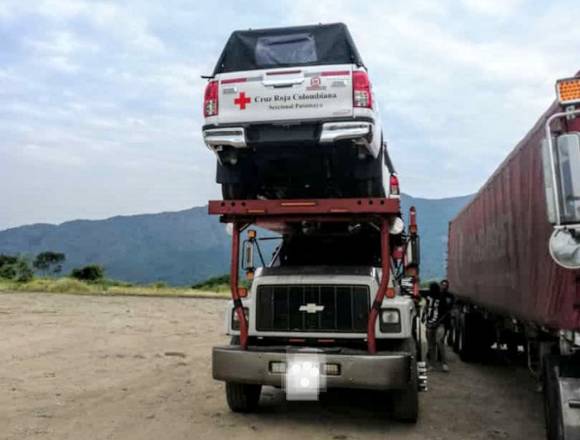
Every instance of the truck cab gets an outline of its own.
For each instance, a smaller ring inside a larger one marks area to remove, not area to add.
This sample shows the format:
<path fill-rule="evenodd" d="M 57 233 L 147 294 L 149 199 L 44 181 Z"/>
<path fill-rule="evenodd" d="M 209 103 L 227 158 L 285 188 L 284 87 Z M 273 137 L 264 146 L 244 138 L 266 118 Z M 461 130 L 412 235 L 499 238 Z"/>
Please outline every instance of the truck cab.
<path fill-rule="evenodd" d="M 251 286 L 227 304 L 225 316 L 225 330 L 232 340 L 230 345 L 213 347 L 213 378 L 226 382 L 226 396 L 230 409 L 239 412 L 253 411 L 258 405 L 261 389 L 264 385 L 282 388 L 288 400 L 311 400 L 329 388 L 354 388 L 390 392 L 396 403 L 393 409 L 393 416 L 400 421 L 416 422 L 418 413 L 418 390 L 426 387 L 425 369 L 422 363 L 417 332 L 418 311 L 412 289 L 404 283 L 401 270 L 390 270 L 391 256 L 384 247 L 399 245 L 401 238 L 388 233 L 386 223 L 379 230 L 363 223 L 321 223 L 299 221 L 285 226 L 285 231 L 270 263 L 254 269 L 254 249 L 257 244 L 256 232 L 250 229 L 242 247 L 242 266 L 252 279 Z M 246 208 L 253 211 L 257 209 L 246 202 Z M 372 338 L 372 350 L 368 344 Z"/>
<path fill-rule="evenodd" d="M 377 104 L 366 69 L 345 24 L 336 24 L 239 31 L 232 33 L 206 86 L 203 109 L 205 120 L 202 131 L 205 144 L 217 155 L 217 182 L 221 183 L 224 199 L 251 199 L 259 195 L 268 198 L 374 196 L 384 196 L 382 131 Z"/>

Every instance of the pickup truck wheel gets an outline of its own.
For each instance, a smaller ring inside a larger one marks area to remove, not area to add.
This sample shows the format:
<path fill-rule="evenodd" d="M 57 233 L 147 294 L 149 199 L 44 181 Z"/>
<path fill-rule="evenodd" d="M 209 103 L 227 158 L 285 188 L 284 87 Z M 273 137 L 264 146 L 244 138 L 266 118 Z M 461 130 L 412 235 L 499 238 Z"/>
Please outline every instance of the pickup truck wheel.
<path fill-rule="evenodd" d="M 368 177 L 357 181 L 355 187 L 357 192 L 352 197 L 386 197 L 386 191 L 384 187 L 383 176 L 384 171 L 383 167 L 384 159 L 384 152 L 382 147 L 377 158 L 367 158 Z"/>
<path fill-rule="evenodd" d="M 409 384 L 406 389 L 392 392 L 393 418 L 396 420 L 407 423 L 416 423 L 418 418 L 419 409 L 418 386 L 416 348 L 415 342 L 411 340 L 407 347 L 412 354 L 412 361 Z"/>
<path fill-rule="evenodd" d="M 249 188 L 248 186 L 240 183 L 222 183 L 222 195 L 224 200 L 244 200 L 254 198 L 254 194 Z"/>
<path fill-rule="evenodd" d="M 233 412 L 238 412 L 245 413 L 254 411 L 258 406 L 261 390 L 261 385 L 249 384 L 243 384 L 230 382 L 226 382 L 226 397 L 228 405 Z"/>
<path fill-rule="evenodd" d="M 560 403 L 559 389 L 558 382 L 560 362 L 559 356 L 553 355 L 549 355 L 544 358 L 544 366 L 543 370 L 544 380 L 543 386 L 544 396 L 545 419 L 547 435 L 547 440 L 564 440 L 562 410 Z"/>

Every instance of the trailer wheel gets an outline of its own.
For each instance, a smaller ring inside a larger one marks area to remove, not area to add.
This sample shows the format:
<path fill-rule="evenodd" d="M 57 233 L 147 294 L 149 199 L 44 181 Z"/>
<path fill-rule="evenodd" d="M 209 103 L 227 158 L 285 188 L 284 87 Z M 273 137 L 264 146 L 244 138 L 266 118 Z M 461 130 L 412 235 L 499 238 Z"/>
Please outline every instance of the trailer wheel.
<path fill-rule="evenodd" d="M 457 351 L 462 361 L 467 363 L 476 361 L 475 348 L 475 340 L 476 340 L 473 315 L 469 313 L 462 312 L 458 321 L 458 332 Z"/>
<path fill-rule="evenodd" d="M 560 366 L 560 357 L 556 355 L 547 355 L 544 359 L 544 367 L 543 371 L 544 379 L 543 390 L 544 388 L 544 398 L 545 420 L 548 440 L 564 440 L 562 410 L 560 403 L 560 399 L 558 381 Z"/>
<path fill-rule="evenodd" d="M 415 341 L 411 340 L 405 345 L 405 351 L 409 351 L 412 355 L 410 378 L 410 381 L 407 388 L 403 390 L 398 390 L 393 392 L 392 397 L 393 410 L 392 414 L 394 419 L 406 423 L 416 423 L 418 418 L 419 409 L 418 388 L 417 368 L 416 347 Z"/>

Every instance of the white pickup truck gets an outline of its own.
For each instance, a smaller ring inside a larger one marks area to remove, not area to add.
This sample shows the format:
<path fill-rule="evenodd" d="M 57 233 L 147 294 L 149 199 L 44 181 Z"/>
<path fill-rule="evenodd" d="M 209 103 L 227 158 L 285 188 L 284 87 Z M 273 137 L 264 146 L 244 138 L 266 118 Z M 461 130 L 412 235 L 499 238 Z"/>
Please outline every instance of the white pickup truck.
<path fill-rule="evenodd" d="M 203 108 L 204 115 L 203 136 L 206 144 L 218 157 L 217 182 L 221 183 L 224 199 L 275 198 L 305 197 L 336 197 L 385 196 L 384 156 L 381 125 L 377 105 L 366 70 L 345 24 L 333 24 L 257 30 L 237 31 L 232 33 L 205 89 Z"/>

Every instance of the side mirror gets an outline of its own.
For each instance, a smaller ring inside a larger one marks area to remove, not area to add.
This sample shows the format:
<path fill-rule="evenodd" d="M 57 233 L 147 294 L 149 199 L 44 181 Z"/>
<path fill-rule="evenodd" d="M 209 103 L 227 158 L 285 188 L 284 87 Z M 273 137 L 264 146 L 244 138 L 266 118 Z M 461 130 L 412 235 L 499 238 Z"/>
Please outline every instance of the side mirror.
<path fill-rule="evenodd" d="M 561 187 L 562 219 L 565 223 L 576 223 L 580 222 L 580 133 L 575 132 L 559 136 L 557 141 L 557 145 L 559 160 L 559 167 L 560 183 Z"/>
<path fill-rule="evenodd" d="M 244 240 L 243 246 L 242 269 L 246 271 L 253 271 L 255 267 L 254 262 L 254 244 L 252 240 Z"/>
<path fill-rule="evenodd" d="M 547 208 L 549 222 L 555 225 L 580 224 L 580 133 L 574 132 L 572 133 L 564 134 L 552 139 L 553 152 L 550 152 L 549 143 L 545 140 L 542 145 L 542 156 Z M 553 157 L 553 165 L 552 162 L 551 153 Z"/>
<path fill-rule="evenodd" d="M 550 157 L 550 145 L 545 138 L 542 142 L 542 156 L 543 176 L 545 193 L 547 214 L 549 223 L 553 224 L 557 224 L 556 215 L 556 195 L 554 185 L 554 173 Z M 556 138 L 552 137 L 552 145 L 556 142 Z M 554 161 L 556 160 L 554 156 Z"/>
<path fill-rule="evenodd" d="M 557 264 L 567 269 L 580 269 L 580 263 L 580 133 L 574 132 L 551 138 L 552 151 L 550 151 L 550 142 L 544 140 L 542 144 L 542 152 L 543 172 L 548 220 L 555 227 L 549 241 L 549 250 L 550 254 Z"/>

